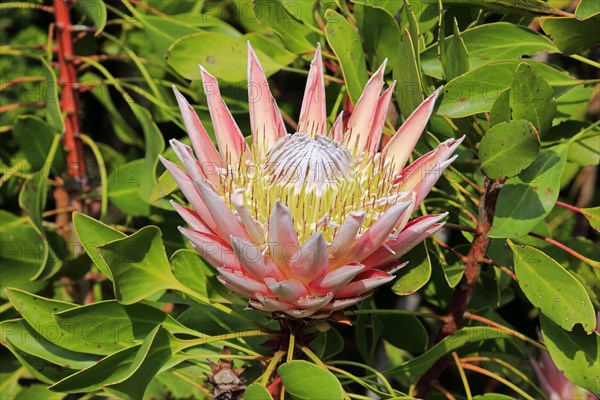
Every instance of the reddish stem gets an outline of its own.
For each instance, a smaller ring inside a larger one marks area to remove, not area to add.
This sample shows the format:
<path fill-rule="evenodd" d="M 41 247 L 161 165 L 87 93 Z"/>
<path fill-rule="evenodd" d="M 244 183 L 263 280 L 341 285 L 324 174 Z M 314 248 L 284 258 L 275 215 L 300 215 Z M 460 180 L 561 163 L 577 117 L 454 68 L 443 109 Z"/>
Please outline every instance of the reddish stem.
<path fill-rule="evenodd" d="M 87 181 L 87 174 L 82 144 L 78 137 L 81 130 L 79 118 L 79 98 L 76 68 L 74 61 L 72 34 L 72 26 L 69 9 L 63 0 L 54 0 L 54 11 L 56 26 L 56 34 L 58 49 L 57 53 L 59 68 L 59 82 L 61 89 L 60 107 L 65 116 L 65 130 L 63 138 L 64 145 L 67 151 L 68 173 L 75 183 L 82 184 Z"/>
<path fill-rule="evenodd" d="M 465 314 L 472 298 L 486 253 L 491 241 L 487 235 L 492 225 L 496 203 L 501 186 L 499 181 L 486 179 L 484 185 L 484 191 L 479 204 L 479 215 L 474 239 L 465 260 L 465 271 L 462 278 L 454 292 L 447 316 L 447 320 L 442 327 L 436 339 L 436 343 L 453 334 L 462 326 Z M 420 379 L 416 386 L 415 397 L 425 398 L 431 393 L 432 383 L 436 382 L 447 363 L 448 357 L 443 357 L 438 360 Z"/>
<path fill-rule="evenodd" d="M 588 215 L 580 208 L 576 206 L 570 205 L 569 204 L 558 201 L 557 200 L 556 205 L 584 215 Z"/>

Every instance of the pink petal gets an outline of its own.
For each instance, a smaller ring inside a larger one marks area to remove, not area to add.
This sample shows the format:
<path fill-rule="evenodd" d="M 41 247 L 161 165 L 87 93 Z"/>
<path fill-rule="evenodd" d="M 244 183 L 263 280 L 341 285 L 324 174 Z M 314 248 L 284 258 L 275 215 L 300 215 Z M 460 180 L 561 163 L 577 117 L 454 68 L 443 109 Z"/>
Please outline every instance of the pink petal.
<path fill-rule="evenodd" d="M 300 250 L 289 263 L 289 270 L 294 277 L 306 283 L 320 276 L 326 272 L 328 259 L 327 246 L 324 238 L 321 232 L 317 232 L 309 237 L 303 244 Z"/>
<path fill-rule="evenodd" d="M 175 139 L 169 141 L 175 153 L 183 165 L 187 173 L 195 179 L 202 179 L 203 182 L 209 182 L 214 187 L 220 189 L 221 185 L 220 177 L 217 170 L 214 165 L 202 164 L 194 158 L 192 149 L 188 146 Z M 206 172 L 202 167 L 206 167 Z"/>
<path fill-rule="evenodd" d="M 177 204 L 175 201 L 171 200 L 170 203 L 178 213 L 184 220 L 192 229 L 200 231 L 204 233 L 215 234 L 202 219 L 199 214 L 195 211 L 191 209 L 181 205 Z"/>
<path fill-rule="evenodd" d="M 248 273 L 258 280 L 261 281 L 268 277 L 274 278 L 278 280 L 285 279 L 285 275 L 280 271 L 278 267 L 271 262 L 262 252 L 257 246 L 250 242 L 239 238 L 231 237 L 231 243 L 236 256 Z"/>
<path fill-rule="evenodd" d="M 327 131 L 326 98 L 320 44 L 318 43 L 311 65 L 307 81 L 302 105 L 298 125 L 298 132 L 305 133 L 314 138 L 317 135 L 326 135 Z"/>
<path fill-rule="evenodd" d="M 252 240 L 255 244 L 260 245 L 264 244 L 265 240 L 265 234 L 263 229 L 260 225 L 251 215 L 244 202 L 243 194 L 245 190 L 243 189 L 236 189 L 231 197 L 231 201 L 238 214 L 245 229 Z"/>
<path fill-rule="evenodd" d="M 383 94 L 378 100 L 377 107 L 367 142 L 367 151 L 374 154 L 378 151 L 387 115 L 388 110 L 396 83 L 396 80 L 392 84 Z"/>
<path fill-rule="evenodd" d="M 386 243 L 386 247 L 382 247 L 362 261 L 369 268 L 385 265 L 393 261 L 397 260 L 425 239 L 443 226 L 443 224 L 438 224 L 439 221 L 446 217 L 448 213 L 423 216 L 410 221 L 403 231 L 398 234 L 397 238 Z"/>
<path fill-rule="evenodd" d="M 464 136 L 458 140 L 450 139 L 440 144 L 436 149 L 422 156 L 402 171 L 401 175 L 395 182 L 399 183 L 401 191 L 415 191 L 417 197 L 415 208 L 424 199 L 447 167 L 453 162 L 455 158 L 450 158 L 455 150 L 460 144 L 464 138 Z"/>
<path fill-rule="evenodd" d="M 325 311 L 329 313 L 343 309 L 356 304 L 368 296 L 364 295 L 366 296 L 361 296 L 354 298 L 342 299 L 334 300 L 324 307 L 321 311 Z"/>
<path fill-rule="evenodd" d="M 189 136 L 196 155 L 201 164 L 210 163 L 217 167 L 223 165 L 223 160 L 216 149 L 197 115 L 193 108 L 187 101 L 183 95 L 176 89 L 175 85 L 173 85 L 173 89 Z"/>
<path fill-rule="evenodd" d="M 206 96 L 216 138 L 221 156 L 226 163 L 235 165 L 239 163 L 243 156 L 245 159 L 250 157 L 248 146 L 245 139 L 227 107 L 221 97 L 217 80 L 201 66 L 200 66 L 203 85 Z"/>
<path fill-rule="evenodd" d="M 233 236 L 248 240 L 250 239 L 243 226 L 237 218 L 225 203 L 220 196 L 219 196 L 205 184 L 196 179 L 195 183 L 204 201 L 218 228 L 221 237 L 227 241 Z"/>
<path fill-rule="evenodd" d="M 297 318 L 306 318 L 311 316 L 316 312 L 312 310 L 302 309 L 292 309 L 284 311 L 284 313 L 292 317 Z"/>
<path fill-rule="evenodd" d="M 323 307 L 329 303 L 333 298 L 333 294 L 334 293 L 330 292 L 323 296 L 316 296 L 310 295 L 297 299 L 294 303 L 298 308 L 302 309 L 306 309 L 315 311 Z"/>
<path fill-rule="evenodd" d="M 209 264 L 216 268 L 223 267 L 227 267 L 231 269 L 238 270 L 242 267 L 241 266 L 230 246 L 216 235 L 179 227 L 181 233 L 190 240 L 192 245 Z"/>
<path fill-rule="evenodd" d="M 300 249 L 298 238 L 291 215 L 289 208 L 277 201 L 271 213 L 269 224 L 269 247 L 272 260 L 283 270 L 287 271 L 289 262 Z"/>
<path fill-rule="evenodd" d="M 385 161 L 391 163 L 393 171 L 396 173 L 400 172 L 409 158 L 421 135 L 429 120 L 434 108 L 436 100 L 440 92 L 442 87 L 440 87 L 422 103 L 417 108 L 407 119 L 398 130 L 384 149 L 382 153 Z"/>
<path fill-rule="evenodd" d="M 282 301 L 274 297 L 265 297 L 261 294 L 257 293 L 256 297 L 258 301 L 258 308 L 255 302 L 250 301 L 250 305 L 263 311 L 272 312 L 278 312 L 287 310 L 292 309 L 294 305 L 290 303 Z"/>
<path fill-rule="evenodd" d="M 291 280 L 278 281 L 272 278 L 267 278 L 263 280 L 271 292 L 279 298 L 285 300 L 293 300 L 306 295 L 309 293 L 308 288 L 300 282 L 296 280 L 290 279 Z"/>
<path fill-rule="evenodd" d="M 343 253 L 349 249 L 355 241 L 365 217 L 365 211 L 351 211 L 348 215 L 341 227 L 340 227 L 331 244 L 331 262 L 337 262 L 341 252 Z"/>
<path fill-rule="evenodd" d="M 253 148 L 256 155 L 260 159 L 267 153 L 278 139 L 286 134 L 286 129 L 277 104 L 270 91 L 266 77 L 254 51 L 248 41 L 248 96 Z"/>
<path fill-rule="evenodd" d="M 192 178 L 174 163 L 159 155 L 159 158 L 163 164 L 171 174 L 186 198 L 190 203 L 194 209 L 203 220 L 208 227 L 215 233 L 219 232 L 216 224 L 194 184 Z"/>
<path fill-rule="evenodd" d="M 412 199 L 405 201 L 400 201 L 391 207 L 368 229 L 361 236 L 346 253 L 342 255 L 342 264 L 350 260 L 361 261 L 379 248 L 387 241 L 395 226 L 402 217 L 404 212 L 412 206 Z M 338 265 L 341 262 L 337 261 Z"/>
<path fill-rule="evenodd" d="M 338 143 L 341 143 L 343 138 L 343 110 L 338 116 L 335 121 L 330 130 L 329 137 L 333 140 Z"/>
<path fill-rule="evenodd" d="M 264 295 L 271 295 L 266 285 L 257 281 L 246 275 L 243 272 L 231 270 L 227 268 L 216 268 L 232 290 L 251 298 L 255 298 L 257 292 Z M 226 282 L 220 279 L 222 283 Z"/>
<path fill-rule="evenodd" d="M 350 283 L 345 287 L 335 293 L 335 298 L 351 298 L 356 297 L 364 293 L 372 290 L 394 279 L 394 276 L 378 270 L 373 269 L 362 272 L 358 275 L 353 282 Z"/>
<path fill-rule="evenodd" d="M 376 115 L 380 94 L 383 87 L 384 81 L 383 77 L 387 59 L 386 59 L 375 73 L 371 77 L 365 87 L 348 122 L 345 135 L 342 142 L 355 155 L 362 153 L 366 149 L 370 138 L 370 134 Z"/>
<path fill-rule="evenodd" d="M 335 292 L 349 283 L 358 273 L 364 269 L 364 265 L 354 262 L 333 270 L 322 278 L 310 284 L 311 288 L 318 294 L 324 294 L 330 292 Z"/>

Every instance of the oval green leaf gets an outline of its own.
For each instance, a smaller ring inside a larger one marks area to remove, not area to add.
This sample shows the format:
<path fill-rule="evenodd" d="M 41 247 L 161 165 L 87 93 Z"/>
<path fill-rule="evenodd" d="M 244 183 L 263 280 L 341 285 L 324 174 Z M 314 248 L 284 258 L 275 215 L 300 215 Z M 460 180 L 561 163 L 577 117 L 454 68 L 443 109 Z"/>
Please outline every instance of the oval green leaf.
<path fill-rule="evenodd" d="M 541 315 L 540 320 L 543 339 L 554 363 L 555 363 L 559 370 L 563 371 L 566 377 L 574 383 L 588 390 L 595 395 L 600 395 L 600 334 L 594 332 L 590 335 L 588 335 L 580 329 L 575 329 L 571 332 L 566 331 L 554 323 L 549 319 Z"/>
<path fill-rule="evenodd" d="M 337 378 L 330 372 L 321 367 L 304 360 L 295 360 L 278 367 L 278 373 L 281 378 L 286 391 L 295 399 L 307 399 L 305 400 L 318 399 L 337 400 L 342 398 L 344 393 L 341 385 Z"/>
<path fill-rule="evenodd" d="M 497 238 L 520 237 L 528 234 L 538 223 L 542 221 L 555 205 L 560 189 L 560 180 L 565 167 L 568 145 L 559 145 L 541 151 L 535 161 L 518 175 L 507 180 L 500 192 L 496 206 L 493 224 L 488 236 Z"/>
<path fill-rule="evenodd" d="M 504 60 L 483 65 L 468 72 L 452 80 L 444 87 L 442 100 L 437 113 L 455 118 L 464 117 L 479 113 L 490 111 L 494 102 L 503 91 L 511 87 L 515 70 L 519 64 L 524 63 L 533 67 L 540 75 L 554 90 L 554 95 L 558 96 L 579 82 L 574 78 L 546 64 L 531 60 Z"/>
<path fill-rule="evenodd" d="M 534 126 L 529 122 L 522 119 L 498 124 L 489 129 L 481 140 L 479 150 L 479 157 L 481 161 L 481 168 L 485 175 L 492 179 L 506 178 L 516 176 L 523 170 L 531 165 L 536 158 L 540 148 L 540 142 Z"/>
<path fill-rule="evenodd" d="M 549 84 L 537 73 L 533 67 L 525 63 L 521 63 L 516 69 L 512 84 L 510 91 L 510 107 L 512 111 L 512 119 L 522 119 L 530 121 L 535 127 L 540 135 L 545 134 L 550 128 L 557 110 L 557 104 L 553 97 L 553 91 Z"/>
<path fill-rule="evenodd" d="M 513 253 L 515 273 L 521 288 L 531 303 L 540 309 L 542 313 L 564 329 L 571 331 L 576 324 L 581 324 L 586 331 L 591 332 L 596 326 L 595 310 L 587 293 L 578 280 L 569 273 L 557 262 L 541 251 L 531 246 L 510 244 L 511 249 Z"/>
<path fill-rule="evenodd" d="M 173 43 L 169 49 L 166 57 L 169 64 L 182 76 L 191 80 L 199 80 L 201 76 L 198 64 L 202 65 L 207 71 L 216 77 L 229 82 L 239 82 L 247 80 L 247 43 L 243 40 L 220 33 L 214 32 L 199 32 L 184 37 Z M 276 62 L 256 48 L 256 53 L 266 75 L 270 76 L 281 68 Z"/>
<path fill-rule="evenodd" d="M 262 386 L 258 384 L 250 384 L 247 388 L 244 394 L 244 400 L 274 400 L 270 394 L 267 389 Z"/>

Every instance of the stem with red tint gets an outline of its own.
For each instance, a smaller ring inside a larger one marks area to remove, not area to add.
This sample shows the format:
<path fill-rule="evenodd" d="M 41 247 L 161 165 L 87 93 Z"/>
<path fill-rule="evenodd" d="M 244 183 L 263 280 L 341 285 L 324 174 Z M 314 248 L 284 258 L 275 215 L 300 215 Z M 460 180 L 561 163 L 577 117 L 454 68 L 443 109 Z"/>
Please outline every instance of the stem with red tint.
<path fill-rule="evenodd" d="M 67 152 L 68 172 L 71 179 L 77 184 L 81 185 L 87 182 L 87 174 L 82 144 L 78 137 L 80 132 L 79 109 L 79 99 L 77 73 L 74 61 L 72 34 L 72 26 L 69 9 L 63 0 L 54 0 L 54 11 L 56 27 L 57 51 L 59 70 L 59 82 L 61 89 L 60 107 L 65 116 L 65 131 L 63 137 L 63 142 Z"/>

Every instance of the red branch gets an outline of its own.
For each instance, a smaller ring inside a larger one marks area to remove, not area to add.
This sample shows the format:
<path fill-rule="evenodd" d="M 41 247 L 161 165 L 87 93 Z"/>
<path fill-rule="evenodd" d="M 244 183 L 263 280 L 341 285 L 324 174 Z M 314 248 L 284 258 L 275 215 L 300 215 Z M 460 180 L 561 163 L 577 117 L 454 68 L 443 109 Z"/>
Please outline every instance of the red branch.
<path fill-rule="evenodd" d="M 59 69 L 59 82 L 61 89 L 60 107 L 65 116 L 65 130 L 63 138 L 64 145 L 67 151 L 68 172 L 73 181 L 78 184 L 86 183 L 87 175 L 82 144 L 78 137 L 80 132 L 79 109 L 79 99 L 77 75 L 73 52 L 72 27 L 69 9 L 63 0 L 54 0 L 54 11 L 56 26 L 57 50 Z"/>
<path fill-rule="evenodd" d="M 484 191 L 479 204 L 479 215 L 474 239 L 465 260 L 465 271 L 460 283 L 456 286 L 447 316 L 447 320 L 442 327 L 436 339 L 436 343 L 453 334 L 462 326 L 465 315 L 473 295 L 481 269 L 481 265 L 484 261 L 491 240 L 487 235 L 492 225 L 496 203 L 501 186 L 499 181 L 486 179 L 484 185 Z M 446 356 L 436 362 L 420 379 L 416 386 L 415 397 L 420 398 L 427 398 L 432 388 L 432 383 L 436 383 L 448 360 Z"/>

